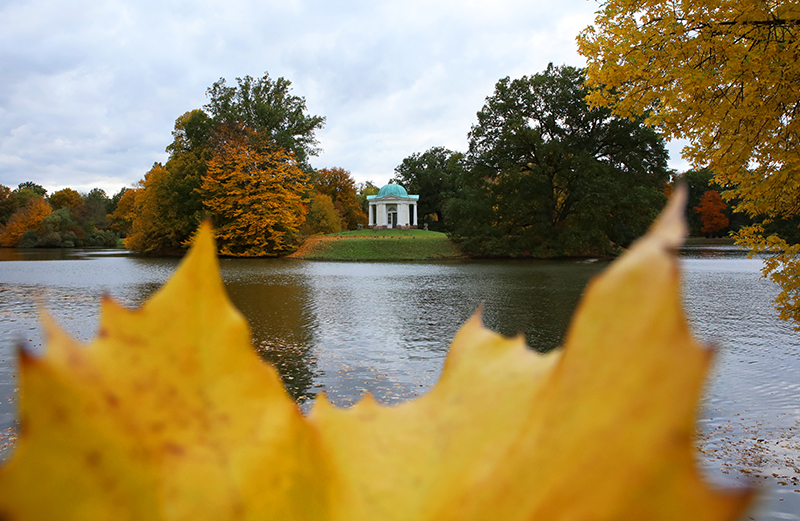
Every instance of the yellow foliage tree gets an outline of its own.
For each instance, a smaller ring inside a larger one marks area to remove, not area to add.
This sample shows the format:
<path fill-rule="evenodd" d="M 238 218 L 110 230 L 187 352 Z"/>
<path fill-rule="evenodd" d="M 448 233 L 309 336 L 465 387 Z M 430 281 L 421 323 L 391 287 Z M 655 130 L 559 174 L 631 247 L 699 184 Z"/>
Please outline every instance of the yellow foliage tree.
<path fill-rule="evenodd" d="M 587 78 L 594 91 L 588 98 L 591 104 L 612 107 L 617 114 L 628 116 L 649 114 L 649 122 L 663 130 L 668 137 L 686 138 L 690 141 L 683 154 L 697 166 L 707 166 L 715 172 L 715 182 L 728 189 L 723 195 L 727 200 L 739 200 L 736 210 L 767 222 L 800 214 L 797 194 L 800 189 L 800 118 L 796 117 L 800 101 L 800 4 L 795 0 L 688 0 L 680 3 L 661 0 L 604 0 L 594 23 L 578 36 L 579 52 L 587 58 Z M 738 242 L 757 251 L 771 251 L 776 254 L 763 272 L 781 284 L 784 290 L 777 303 L 783 318 L 794 318 L 800 325 L 800 273 L 796 259 L 799 247 L 776 236 L 766 237 L 762 226 L 752 226 L 739 231 Z"/>
<path fill-rule="evenodd" d="M 341 218 L 343 228 L 353 230 L 357 228 L 358 224 L 367 225 L 369 221 L 359 202 L 355 187 L 355 182 L 349 171 L 339 167 L 318 169 L 313 176 L 313 183 L 317 192 L 329 196 Z"/>
<path fill-rule="evenodd" d="M 63 208 L 67 208 L 71 209 L 76 208 L 84 204 L 84 200 L 80 193 L 73 189 L 69 188 L 65 188 L 55 192 L 49 196 L 48 200 L 53 209 L 56 210 Z"/>
<path fill-rule="evenodd" d="M 316 193 L 313 197 L 311 201 L 304 226 L 301 229 L 305 235 L 337 233 L 341 231 L 342 227 L 341 222 L 341 218 L 335 207 L 333 202 L 328 195 Z"/>
<path fill-rule="evenodd" d="M 44 219 L 52 212 L 51 206 L 41 197 L 37 197 L 28 201 L 25 206 L 14 213 L 0 235 L 0 246 L 5 247 L 15 247 L 20 241 L 25 232 L 29 230 L 36 230 Z"/>
<path fill-rule="evenodd" d="M 207 173 L 203 176 L 200 190 L 204 206 L 208 211 L 216 228 L 216 235 L 222 255 L 247 256 L 276 256 L 290 253 L 298 247 L 302 239 L 299 229 L 304 222 L 306 213 L 308 175 L 299 166 L 291 153 L 259 138 L 254 132 L 243 136 L 231 135 L 221 141 L 214 155 L 208 162 Z"/>
<path fill-rule="evenodd" d="M 123 235 L 127 235 L 131 228 L 136 217 L 137 201 L 138 196 L 143 192 L 143 188 L 128 188 L 123 193 L 118 202 L 115 210 L 109 217 L 109 228 L 114 231 Z"/>

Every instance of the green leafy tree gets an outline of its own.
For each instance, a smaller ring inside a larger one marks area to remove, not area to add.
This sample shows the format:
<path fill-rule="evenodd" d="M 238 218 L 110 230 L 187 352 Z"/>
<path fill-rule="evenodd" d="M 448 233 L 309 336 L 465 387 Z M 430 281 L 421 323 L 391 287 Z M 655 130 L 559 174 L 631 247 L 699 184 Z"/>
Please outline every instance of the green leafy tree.
<path fill-rule="evenodd" d="M 309 171 L 308 157 L 318 155 L 317 142 L 314 132 L 325 124 L 325 117 L 307 114 L 305 98 L 291 94 L 291 81 L 281 77 L 275 80 L 266 74 L 260 78 L 246 77 L 236 78 L 237 86 L 228 86 L 224 77 L 212 85 L 206 92 L 211 101 L 204 107 L 216 125 L 250 132 L 250 137 L 256 136 L 267 141 L 272 141 L 282 148 L 291 152 L 302 167 Z"/>
<path fill-rule="evenodd" d="M 454 152 L 443 147 L 434 147 L 422 153 L 415 153 L 405 159 L 395 169 L 394 181 L 403 186 L 409 193 L 419 195 L 419 203 L 418 212 L 421 222 L 429 224 L 430 228 L 434 230 L 446 230 L 445 222 L 444 207 L 457 189 L 459 180 L 464 174 L 466 170 L 465 157 L 463 153 Z M 434 216 L 431 220 L 427 216 Z"/>
<path fill-rule="evenodd" d="M 17 189 L 21 191 L 24 190 L 29 190 L 41 197 L 46 197 L 48 191 L 44 187 L 31 181 L 27 181 L 19 184 Z"/>
<path fill-rule="evenodd" d="M 471 128 L 469 150 L 471 167 L 445 210 L 453 236 L 467 252 L 483 255 L 548 256 L 608 254 L 626 246 L 645 231 L 665 201 L 664 189 L 669 176 L 663 139 L 639 120 L 614 117 L 608 109 L 590 109 L 584 100 L 587 93 L 582 70 L 572 67 L 551 65 L 542 73 L 514 80 L 501 79 L 478 115 L 478 123 Z"/>
<path fill-rule="evenodd" d="M 12 191 L 10 187 L 4 185 L 0 185 L 0 225 L 5 225 L 15 210 L 14 206 L 14 202 L 11 197 Z"/>
<path fill-rule="evenodd" d="M 367 200 L 367 196 L 372 195 L 377 195 L 380 189 L 377 185 L 370 181 L 364 181 L 366 182 L 356 184 L 357 199 L 364 214 L 366 215 L 369 210 L 369 205 Z"/>
<path fill-rule="evenodd" d="M 78 225 L 69 207 L 63 207 L 55 210 L 44 218 L 40 224 L 39 229 L 39 236 L 36 242 L 36 246 L 53 248 L 62 247 L 74 247 L 78 241 L 78 236 L 75 231 Z"/>
<path fill-rule="evenodd" d="M 107 229 L 108 225 L 108 221 L 107 216 L 112 203 L 104 190 L 99 188 L 92 188 L 83 198 L 83 205 L 75 209 L 72 213 L 76 216 L 79 223 L 88 233 L 97 230 L 103 231 Z"/>
<path fill-rule="evenodd" d="M 156 164 L 140 183 L 140 191 L 132 195 L 119 215 L 112 213 L 112 221 L 119 231 L 126 230 L 125 246 L 134 251 L 150 254 L 177 254 L 183 249 L 201 221 L 205 212 L 202 197 L 199 191 L 215 144 L 214 122 L 201 110 L 192 110 L 176 119 L 173 134 L 173 141 L 166 149 L 171 154 L 165 165 Z"/>

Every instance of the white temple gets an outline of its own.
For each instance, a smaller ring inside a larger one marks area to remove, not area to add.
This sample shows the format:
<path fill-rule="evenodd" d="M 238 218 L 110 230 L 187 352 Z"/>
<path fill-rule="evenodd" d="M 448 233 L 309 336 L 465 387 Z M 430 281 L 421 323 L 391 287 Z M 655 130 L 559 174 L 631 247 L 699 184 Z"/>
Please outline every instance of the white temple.
<path fill-rule="evenodd" d="M 387 184 L 380 189 L 377 195 L 367 196 L 369 207 L 369 227 L 376 229 L 409 228 L 416 228 L 418 224 L 417 213 L 419 195 L 409 195 L 403 187 L 397 184 Z"/>

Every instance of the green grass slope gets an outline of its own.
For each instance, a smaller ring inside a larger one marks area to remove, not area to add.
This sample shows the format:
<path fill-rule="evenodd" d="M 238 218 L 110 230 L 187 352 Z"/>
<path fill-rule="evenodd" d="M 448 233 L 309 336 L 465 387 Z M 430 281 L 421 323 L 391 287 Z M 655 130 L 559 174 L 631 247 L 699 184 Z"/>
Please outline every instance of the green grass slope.
<path fill-rule="evenodd" d="M 459 258 L 463 256 L 455 244 L 442 233 L 420 230 L 358 230 L 308 238 L 301 248 L 289 257 L 302 259 L 352 261 L 359 260 L 430 260 Z"/>

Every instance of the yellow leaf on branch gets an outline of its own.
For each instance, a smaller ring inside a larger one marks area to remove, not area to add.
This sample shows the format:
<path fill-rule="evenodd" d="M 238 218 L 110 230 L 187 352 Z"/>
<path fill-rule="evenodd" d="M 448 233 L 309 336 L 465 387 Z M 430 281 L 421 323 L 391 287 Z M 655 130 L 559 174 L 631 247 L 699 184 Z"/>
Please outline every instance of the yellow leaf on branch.
<path fill-rule="evenodd" d="M 203 227 L 185 261 L 166 285 L 139 310 L 129 311 L 107 299 L 97 339 L 88 347 L 78 345 L 46 316 L 47 352 L 42 359 L 23 354 L 21 361 L 20 439 L 12 460 L 0 472 L 0 519 L 219 520 L 528 520 L 725 520 L 737 518 L 751 499 L 749 491 L 715 491 L 703 482 L 694 462 L 694 417 L 711 353 L 693 341 L 681 309 L 678 265 L 671 251 L 683 240 L 682 203 L 674 201 L 649 234 L 588 287 L 562 349 L 542 356 L 526 348 L 522 337 L 506 339 L 484 328 L 476 314 L 455 337 L 439 383 L 424 397 L 393 407 L 380 406 L 369 395 L 351 409 L 336 409 L 322 398 L 305 418 L 283 388 L 275 371 L 256 356 L 245 320 L 229 303 L 219 276 L 211 230 Z"/>

